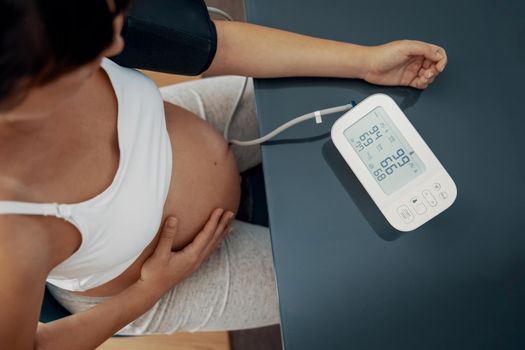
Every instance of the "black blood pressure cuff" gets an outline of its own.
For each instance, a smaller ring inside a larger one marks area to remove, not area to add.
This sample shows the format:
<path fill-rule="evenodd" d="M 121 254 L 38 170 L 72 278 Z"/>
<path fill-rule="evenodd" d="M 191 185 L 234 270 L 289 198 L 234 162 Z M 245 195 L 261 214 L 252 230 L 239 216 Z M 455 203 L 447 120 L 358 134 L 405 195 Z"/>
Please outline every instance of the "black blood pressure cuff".
<path fill-rule="evenodd" d="M 215 55 L 217 46 L 217 35 L 215 25 L 211 20 L 205 4 L 202 0 L 134 0 L 127 13 L 122 33 L 125 43 L 124 51 L 111 59 L 123 66 L 184 75 L 197 75 L 205 71 L 210 65 Z"/>

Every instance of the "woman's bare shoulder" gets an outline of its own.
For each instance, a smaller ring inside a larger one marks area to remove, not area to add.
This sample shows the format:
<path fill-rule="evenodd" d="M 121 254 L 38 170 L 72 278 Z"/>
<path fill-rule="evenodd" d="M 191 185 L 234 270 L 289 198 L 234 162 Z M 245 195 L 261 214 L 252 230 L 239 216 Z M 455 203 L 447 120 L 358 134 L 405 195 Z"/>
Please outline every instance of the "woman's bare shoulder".
<path fill-rule="evenodd" d="M 14 266 L 19 263 L 28 261 L 37 266 L 44 272 L 48 272 L 52 269 L 53 259 L 53 245 L 49 233 L 44 224 L 34 217 L 28 215 L 8 214 L 0 214 L 0 252 L 1 260 L 6 259 L 11 259 L 7 256 L 17 257 L 18 258 L 10 263 Z M 0 200 L 7 198 L 13 198 L 12 194 L 7 194 L 5 190 L 0 190 Z"/>
<path fill-rule="evenodd" d="M 47 231 L 43 225 L 33 218 L 26 215 L 0 214 L 0 244 L 4 249 L 7 245 L 13 248 L 34 249 L 36 254 L 47 254 L 51 252 L 52 245 L 49 239 Z"/>

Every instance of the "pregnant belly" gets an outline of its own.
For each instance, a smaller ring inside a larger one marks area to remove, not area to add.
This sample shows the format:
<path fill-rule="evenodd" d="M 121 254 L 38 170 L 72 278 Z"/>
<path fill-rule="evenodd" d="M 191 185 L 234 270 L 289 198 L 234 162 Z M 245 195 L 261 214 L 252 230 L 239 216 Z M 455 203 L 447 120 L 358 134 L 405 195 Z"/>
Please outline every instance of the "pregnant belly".
<path fill-rule="evenodd" d="M 179 250 L 189 243 L 206 223 L 212 211 L 216 208 L 222 208 L 236 212 L 238 208 L 240 199 L 240 177 L 234 156 L 224 139 L 212 126 L 192 113 L 180 107 L 165 102 L 166 122 L 173 152 L 173 163 L 172 174 L 169 192 L 164 206 L 163 221 L 168 216 L 175 216 L 178 220 L 178 231 L 173 244 L 173 250 Z M 139 279 L 141 267 L 154 250 L 159 237 L 159 232 L 154 239 L 130 267 L 114 279 L 98 287 L 82 292 L 73 293 L 86 296 L 107 296 L 116 295 Z"/>
<path fill-rule="evenodd" d="M 199 230 L 203 227 L 212 211 L 216 208 L 222 208 L 236 212 L 238 208 L 240 197 L 240 177 L 234 156 L 223 137 L 208 123 L 191 113 L 179 107 L 169 104 L 165 104 L 167 126 L 173 150 L 173 166 L 170 190 L 164 209 L 164 215 L 172 215 L 178 218 L 178 232 L 173 245 L 173 249 L 180 249 L 190 242 Z"/>

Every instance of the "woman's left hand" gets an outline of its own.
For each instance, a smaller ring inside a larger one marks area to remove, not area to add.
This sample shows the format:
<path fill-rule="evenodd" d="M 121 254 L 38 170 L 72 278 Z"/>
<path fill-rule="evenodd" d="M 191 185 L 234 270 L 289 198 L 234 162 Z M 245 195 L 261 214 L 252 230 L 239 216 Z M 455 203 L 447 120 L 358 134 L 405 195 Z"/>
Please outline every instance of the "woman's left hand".
<path fill-rule="evenodd" d="M 405 40 L 398 40 L 382 45 L 369 47 L 367 51 L 366 68 L 363 79 L 371 83 L 381 85 L 396 85 L 409 86 L 420 89 L 425 89 L 444 69 L 447 63 L 447 56 L 445 50 L 439 46 L 419 41 Z"/>

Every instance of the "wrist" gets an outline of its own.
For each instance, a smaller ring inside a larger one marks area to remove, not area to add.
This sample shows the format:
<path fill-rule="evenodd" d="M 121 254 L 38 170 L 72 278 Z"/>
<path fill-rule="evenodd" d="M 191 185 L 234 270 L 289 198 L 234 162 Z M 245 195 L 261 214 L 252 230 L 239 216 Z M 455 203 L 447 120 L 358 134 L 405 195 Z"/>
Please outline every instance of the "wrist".
<path fill-rule="evenodd" d="M 151 283 L 145 282 L 139 279 L 127 289 L 131 292 L 152 305 L 154 305 L 167 291 L 166 289 L 159 286 L 152 285 Z"/>
<path fill-rule="evenodd" d="M 348 44 L 347 54 L 347 58 L 345 59 L 346 65 L 345 69 L 346 73 L 346 78 L 365 79 L 368 74 L 370 70 L 371 55 L 372 47 L 368 46 L 359 45 L 353 44 Z"/>

